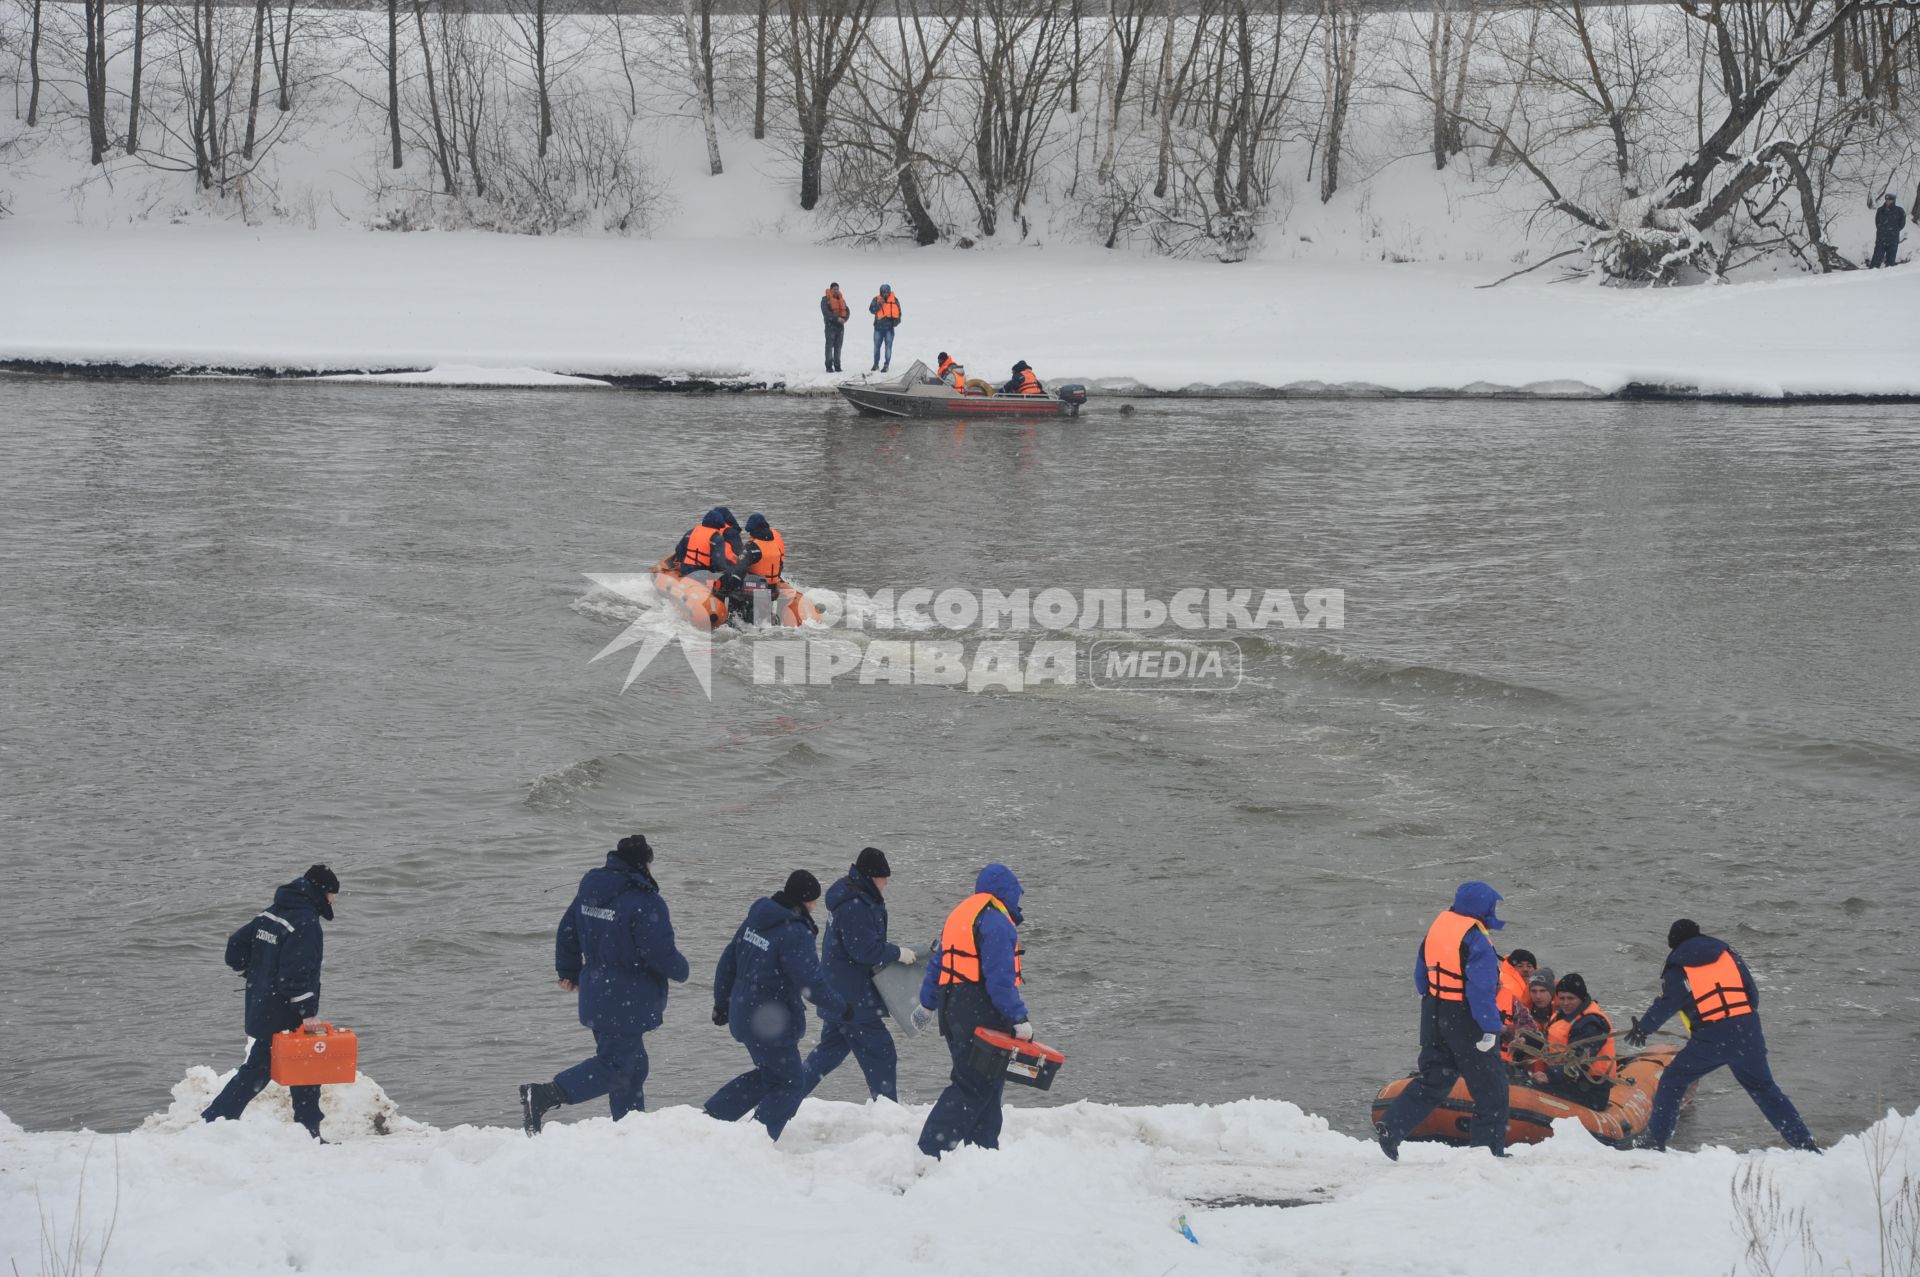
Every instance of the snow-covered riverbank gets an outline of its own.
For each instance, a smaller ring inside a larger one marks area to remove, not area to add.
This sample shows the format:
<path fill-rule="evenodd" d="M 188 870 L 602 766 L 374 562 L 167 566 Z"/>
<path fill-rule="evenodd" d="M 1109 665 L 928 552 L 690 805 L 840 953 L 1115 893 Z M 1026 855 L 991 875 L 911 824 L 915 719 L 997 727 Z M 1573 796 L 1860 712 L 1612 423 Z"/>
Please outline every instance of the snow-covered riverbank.
<path fill-rule="evenodd" d="M 0 225 L 9 264 L 8 303 L 0 309 L 0 362 L 282 371 L 445 370 L 440 381 L 537 383 L 557 374 L 715 380 L 789 389 L 825 389 L 817 300 L 829 279 L 841 282 L 854 308 L 843 361 L 850 374 L 871 362 L 866 300 L 885 281 L 904 299 L 895 367 L 949 349 L 976 374 L 1001 379 L 1015 359 L 1029 359 L 1048 381 L 1083 380 L 1100 389 L 1613 394 L 1639 387 L 1753 396 L 1920 395 L 1920 363 L 1897 316 L 1920 309 L 1920 267 L 1671 290 L 1626 291 L 1524 278 L 1491 290 L 1477 287 L 1505 270 L 1486 262 L 1426 264 L 1270 257 L 1234 266 L 1145 258 L 1084 248 L 862 252 L 771 240 L 526 237 L 471 233 L 391 234 L 227 225 L 138 226 L 101 230 L 22 222 Z"/>
<path fill-rule="evenodd" d="M 1556 1237 L 1585 1238 L 1583 1254 L 1603 1272 L 1676 1273 L 1764 1271 L 1744 1263 L 1749 1226 L 1762 1226 L 1778 1273 L 1882 1270 L 1876 1200 L 1890 1209 L 1902 1175 L 1920 1165 L 1920 1126 L 1893 1117 L 1815 1157 L 1781 1151 L 1620 1154 L 1572 1128 L 1499 1164 L 1482 1154 L 1410 1145 L 1397 1165 L 1283 1101 L 1129 1109 L 1088 1104 L 1009 1112 L 1007 1144 L 996 1154 L 965 1150 L 935 1165 L 913 1148 L 922 1109 L 809 1101 L 777 1147 L 754 1124 L 722 1125 L 689 1108 L 555 1126 L 535 1141 L 508 1127 L 433 1129 L 405 1120 L 370 1081 L 328 1092 L 330 1147 L 315 1146 L 286 1118 L 284 1093 L 275 1087 L 240 1123 L 207 1128 L 193 1119 L 216 1079 L 197 1068 L 176 1088 L 173 1108 L 127 1136 L 24 1132 L 0 1119 L 0 1250 L 31 1273 L 42 1219 L 65 1240 L 77 1215 L 91 1257 L 111 1222 L 105 1272 L 150 1274 L 490 1274 L 651 1272 L 956 1273 L 990 1264 L 1051 1273 L 1250 1274 L 1537 1274 Z M 1888 1160 L 1879 1200 L 1869 1163 L 1876 1150 Z M 1796 1211 L 1817 1251 L 1805 1269 Z M 1199 1244 L 1175 1230 L 1184 1214 Z"/>

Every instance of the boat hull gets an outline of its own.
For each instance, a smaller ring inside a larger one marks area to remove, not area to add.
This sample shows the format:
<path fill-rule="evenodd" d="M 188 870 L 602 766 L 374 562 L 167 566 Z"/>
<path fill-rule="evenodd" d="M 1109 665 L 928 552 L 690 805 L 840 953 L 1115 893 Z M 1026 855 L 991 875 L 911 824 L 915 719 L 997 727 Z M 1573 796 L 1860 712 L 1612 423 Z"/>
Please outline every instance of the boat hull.
<path fill-rule="evenodd" d="M 688 622 L 700 628 L 713 629 L 728 623 L 732 615 L 728 602 L 713 590 L 713 581 L 685 576 L 667 566 L 664 560 L 654 568 L 653 581 L 656 590 L 670 601 Z M 798 588 L 776 577 L 766 584 L 773 603 L 771 618 L 761 618 L 767 625 L 796 626 L 819 619 L 819 610 Z"/>
<path fill-rule="evenodd" d="M 928 391 L 891 389 L 853 384 L 843 384 L 836 388 L 853 406 L 866 415 L 916 418 L 977 419 L 1077 416 L 1079 406 L 1048 395 L 965 395 L 928 387 Z"/>
<path fill-rule="evenodd" d="M 1508 1145 L 1540 1142 L 1552 1136 L 1554 1120 L 1577 1119 L 1597 1140 L 1625 1149 L 1645 1130 L 1660 1078 L 1679 1048 L 1658 1045 L 1626 1059 L 1619 1068 L 1619 1080 L 1611 1092 L 1611 1104 L 1598 1110 L 1517 1080 L 1509 1086 L 1509 1116 L 1506 1139 Z M 1428 1117 L 1408 1135 L 1409 1140 L 1465 1145 L 1475 1105 L 1462 1078 Z M 1372 1119 L 1379 1122 L 1389 1104 L 1405 1090 L 1413 1079 L 1401 1078 L 1380 1089 L 1372 1103 Z"/>

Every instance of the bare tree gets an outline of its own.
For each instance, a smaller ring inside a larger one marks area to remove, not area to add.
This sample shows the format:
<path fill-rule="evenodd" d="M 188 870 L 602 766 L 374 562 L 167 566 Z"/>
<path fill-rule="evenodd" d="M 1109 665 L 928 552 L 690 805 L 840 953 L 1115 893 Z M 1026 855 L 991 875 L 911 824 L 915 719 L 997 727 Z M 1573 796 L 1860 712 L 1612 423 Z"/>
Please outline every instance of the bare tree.
<path fill-rule="evenodd" d="M 689 75 L 700 107 L 708 155 L 710 176 L 722 175 L 723 169 L 715 117 L 712 29 L 712 0 L 700 0 L 700 21 L 696 30 L 694 0 L 682 0 L 684 42 L 686 46 Z"/>
<path fill-rule="evenodd" d="M 1345 0 L 1323 0 L 1324 36 L 1322 44 L 1326 104 L 1320 187 L 1320 200 L 1327 203 L 1339 189 L 1346 126 L 1357 70 L 1360 34 L 1365 21 L 1364 15 L 1349 8 Z"/>
<path fill-rule="evenodd" d="M 786 57 L 801 148 L 800 207 L 812 211 L 820 199 L 822 165 L 834 94 L 849 71 L 877 6 L 878 0 L 787 0 Z"/>
<path fill-rule="evenodd" d="M 43 0 L 32 0 L 31 15 L 31 31 L 29 41 L 30 94 L 26 120 L 27 127 L 37 127 L 39 120 L 39 106 L 41 86 L 40 62 L 39 58 L 42 38 Z"/>
<path fill-rule="evenodd" d="M 147 0 L 135 0 L 135 11 L 130 79 L 128 118 L 125 152 L 129 157 L 138 154 L 145 52 Z"/>

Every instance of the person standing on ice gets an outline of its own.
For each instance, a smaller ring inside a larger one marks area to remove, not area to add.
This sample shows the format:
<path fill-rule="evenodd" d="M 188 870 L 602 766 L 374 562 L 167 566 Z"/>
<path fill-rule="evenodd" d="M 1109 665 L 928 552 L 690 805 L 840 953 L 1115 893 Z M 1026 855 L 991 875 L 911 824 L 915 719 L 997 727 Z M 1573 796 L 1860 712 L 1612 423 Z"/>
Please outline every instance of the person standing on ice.
<path fill-rule="evenodd" d="M 829 372 L 842 372 L 841 361 L 845 330 L 850 310 L 837 282 L 831 282 L 822 298 L 820 306 L 825 332 L 825 370 Z"/>
<path fill-rule="evenodd" d="M 873 366 L 870 371 L 889 371 L 895 331 L 902 320 L 902 310 L 898 296 L 892 292 L 890 285 L 883 283 L 869 305 L 869 310 L 874 318 L 874 339 Z"/>
<path fill-rule="evenodd" d="M 1019 905 L 1024 890 L 1010 867 L 996 863 L 985 866 L 976 879 L 975 892 L 954 909 L 944 925 L 939 944 L 930 957 L 919 997 L 923 1009 L 938 1011 L 940 1031 L 948 1044 L 952 1061 L 950 1081 L 926 1119 L 917 1145 L 923 1153 L 936 1158 L 964 1143 L 996 1149 L 1001 1128 L 1005 1071 L 998 1068 L 983 1072 L 971 1065 L 976 1028 L 985 1027 L 1031 1041 L 1034 1031 L 1019 990 L 1024 978 L 1016 928 L 1024 919 Z"/>
<path fill-rule="evenodd" d="M 1396 1161 L 1400 1144 L 1449 1093 L 1457 1078 L 1465 1076 L 1474 1107 L 1468 1134 L 1470 1147 L 1486 1147 L 1495 1157 L 1503 1157 L 1509 1107 L 1507 1074 L 1495 1049 L 1504 1025 L 1497 1003 L 1500 962 L 1489 933 L 1505 927 L 1494 911 L 1503 897 L 1488 884 L 1476 881 L 1459 885 L 1451 907 L 1436 918 L 1416 954 L 1414 985 L 1421 996 L 1420 1051 L 1416 1075 L 1374 1126 L 1382 1152 Z"/>
<path fill-rule="evenodd" d="M 1784 1139 L 1794 1148 L 1818 1152 L 1818 1145 L 1794 1105 L 1772 1078 L 1759 1015 L 1758 987 L 1742 958 L 1726 942 L 1702 934 L 1697 922 L 1685 918 L 1674 921 L 1666 937 L 1670 950 L 1662 975 L 1662 992 L 1632 1025 L 1624 1040 L 1637 1049 L 1678 1010 L 1693 1035 L 1662 1074 L 1640 1147 L 1664 1150 L 1677 1121 L 1680 1104 L 1695 1082 L 1725 1065 Z"/>
<path fill-rule="evenodd" d="M 1897 205 L 1895 196 L 1890 192 L 1883 195 L 1881 205 L 1875 212 L 1876 240 L 1869 268 L 1889 267 L 1896 264 L 1899 245 L 1906 221 L 1906 212 Z"/>
<path fill-rule="evenodd" d="M 225 960 L 230 967 L 246 976 L 245 1030 L 252 1040 L 246 1059 L 202 1115 L 205 1122 L 237 1118 L 270 1081 L 272 1039 L 275 1033 L 293 1029 L 318 1013 L 324 942 L 321 923 L 334 917 L 332 904 L 341 888 L 337 876 L 324 864 L 315 864 L 301 877 L 277 889 L 272 906 L 232 933 L 227 942 Z M 290 1087 L 294 1119 L 316 1140 L 320 1139 L 320 1086 Z"/>
<path fill-rule="evenodd" d="M 824 1022 L 818 1043 L 805 1062 L 809 1093 L 851 1053 L 861 1068 L 871 1097 L 897 1101 L 897 1050 L 892 1036 L 882 1021 L 882 1002 L 871 978 L 874 972 L 895 962 L 911 964 L 917 959 L 912 949 L 888 941 L 888 914 L 883 895 L 891 877 L 890 862 L 879 848 L 865 847 L 845 876 L 829 887 L 824 898 L 830 916 L 822 943 L 822 969 L 828 982 L 853 1009 L 853 1019 L 846 1023 Z"/>
<path fill-rule="evenodd" d="M 677 949 L 669 911 L 650 868 L 655 855 L 644 834 L 624 836 L 600 867 L 587 872 L 557 929 L 554 961 L 561 990 L 578 993 L 578 1018 L 594 1034 L 595 1054 L 545 1083 L 524 1083 L 519 1090 L 525 1129 L 530 1136 L 540 1133 L 545 1115 L 554 1108 L 607 1096 L 614 1120 L 644 1109 L 644 1086 L 649 1070 L 644 1035 L 661 1024 L 671 982 L 687 981 L 689 964 Z"/>
<path fill-rule="evenodd" d="M 807 1029 L 803 998 L 814 1002 L 824 1018 L 849 1022 L 855 1013 L 822 972 L 814 946 L 818 928 L 810 915 L 822 892 L 816 877 L 804 870 L 794 870 L 780 891 L 755 902 L 719 961 L 714 978 L 713 1024 L 729 1027 L 734 1038 L 746 1047 L 754 1067 L 721 1087 L 704 1103 L 704 1112 L 722 1121 L 736 1121 L 751 1110 L 776 1141 L 810 1089 L 798 1044 Z"/>

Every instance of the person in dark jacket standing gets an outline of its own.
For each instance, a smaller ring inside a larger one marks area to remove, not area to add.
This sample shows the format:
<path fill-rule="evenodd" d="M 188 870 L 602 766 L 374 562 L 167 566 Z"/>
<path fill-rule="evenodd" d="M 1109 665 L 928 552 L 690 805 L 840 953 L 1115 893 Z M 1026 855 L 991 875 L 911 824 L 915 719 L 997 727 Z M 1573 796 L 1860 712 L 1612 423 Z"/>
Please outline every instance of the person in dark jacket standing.
<path fill-rule="evenodd" d="M 916 956 L 911 949 L 890 942 L 884 893 L 892 875 L 889 860 L 879 848 L 864 848 L 846 875 L 826 891 L 825 902 L 830 915 L 822 943 L 822 969 L 829 984 L 854 1010 L 850 1023 L 824 1022 L 818 1043 L 805 1062 L 809 1092 L 852 1053 L 863 1072 L 871 1098 L 897 1100 L 897 1051 L 892 1035 L 883 1023 L 883 1005 L 871 977 L 875 971 L 893 963 L 913 964 Z"/>
<path fill-rule="evenodd" d="M 1641 1147 L 1664 1150 L 1675 1126 L 1681 1102 L 1695 1081 L 1726 1066 L 1789 1145 L 1800 1150 L 1818 1151 L 1818 1145 L 1794 1105 L 1772 1078 L 1758 1010 L 1758 987 L 1745 963 L 1724 941 L 1703 934 L 1692 919 L 1678 919 L 1671 926 L 1667 938 L 1670 950 L 1662 975 L 1662 992 L 1624 1035 L 1629 1045 L 1638 1048 L 1678 1010 L 1693 1034 L 1661 1076 Z"/>
<path fill-rule="evenodd" d="M 829 372 L 841 372 L 842 348 L 850 310 L 837 281 L 831 282 L 821 300 L 820 306 L 825 332 L 825 370 Z"/>
<path fill-rule="evenodd" d="M 1496 1158 L 1503 1155 L 1509 1111 L 1507 1074 L 1495 1049 L 1504 1024 L 1497 1004 L 1500 960 L 1488 933 L 1505 927 L 1494 911 L 1502 896 L 1488 884 L 1476 881 L 1459 885 L 1452 906 L 1436 918 L 1417 951 L 1413 985 L 1421 996 L 1420 1045 L 1417 1074 L 1374 1126 L 1383 1153 L 1397 1161 L 1399 1145 L 1449 1093 L 1457 1077 L 1465 1076 L 1475 1108 L 1469 1130 L 1469 1146 L 1488 1148 Z"/>
<path fill-rule="evenodd" d="M 593 1032 L 596 1053 L 547 1082 L 522 1084 L 520 1092 L 524 1124 L 529 1136 L 540 1132 L 545 1114 L 554 1108 L 607 1096 L 614 1120 L 644 1109 L 644 1085 L 649 1070 L 644 1035 L 661 1024 L 671 982 L 687 981 L 689 964 L 677 949 L 669 911 L 650 868 L 655 854 L 643 834 L 623 837 L 601 867 L 587 872 L 557 929 L 554 961 L 561 990 L 578 992 L 578 1017 Z"/>
<path fill-rule="evenodd" d="M 272 906 L 235 931 L 226 942 L 227 965 L 246 975 L 245 1030 L 252 1040 L 246 1059 L 202 1115 L 203 1120 L 238 1119 L 249 1103 L 270 1083 L 272 1042 L 275 1033 L 293 1029 L 318 1014 L 324 941 L 321 922 L 333 920 L 333 903 L 340 889 L 338 877 L 325 864 L 315 864 L 300 878 L 277 889 Z M 319 1086 L 290 1087 L 294 1119 L 318 1140 L 322 1118 Z"/>
<path fill-rule="evenodd" d="M 951 911 L 928 965 L 919 996 L 922 1007 L 939 1012 L 939 1028 L 948 1045 L 952 1061 L 950 1081 L 928 1115 L 917 1145 L 923 1153 L 936 1158 L 964 1143 L 991 1149 L 999 1146 L 1005 1073 L 1001 1068 L 982 1073 L 971 1064 L 976 1028 L 985 1027 L 1031 1041 L 1034 1032 L 1020 990 L 1024 977 L 1016 927 L 1025 920 L 1019 904 L 1024 890 L 1010 867 L 996 863 L 985 866 L 976 879 L 975 892 Z"/>
<path fill-rule="evenodd" d="M 710 1116 L 731 1122 L 751 1111 L 776 1141 L 810 1089 L 798 1044 L 807 1029 L 803 998 L 815 1003 L 824 1019 L 851 1020 L 854 1011 L 823 976 L 814 945 L 818 929 L 810 914 L 822 894 L 817 879 L 805 870 L 794 870 L 781 890 L 756 902 L 718 962 L 714 979 L 713 1023 L 730 1027 L 732 1036 L 746 1047 L 754 1067 L 721 1087 L 702 1106 Z"/>
<path fill-rule="evenodd" d="M 1898 206 L 1892 193 L 1885 193 L 1879 208 L 1875 210 L 1876 241 L 1869 268 L 1896 265 L 1899 246 L 1906 221 L 1906 212 Z"/>

